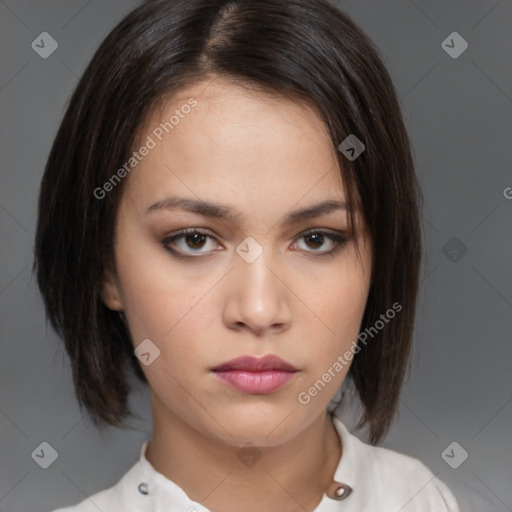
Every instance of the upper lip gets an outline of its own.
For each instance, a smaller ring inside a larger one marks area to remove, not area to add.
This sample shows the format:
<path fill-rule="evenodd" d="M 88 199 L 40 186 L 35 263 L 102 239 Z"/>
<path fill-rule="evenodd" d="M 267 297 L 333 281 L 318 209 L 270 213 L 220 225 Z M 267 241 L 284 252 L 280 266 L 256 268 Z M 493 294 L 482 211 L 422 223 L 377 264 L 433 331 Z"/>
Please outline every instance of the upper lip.
<path fill-rule="evenodd" d="M 262 371 L 279 370 L 293 372 L 298 370 L 294 366 L 275 355 L 271 354 L 259 358 L 251 356 L 244 356 L 233 359 L 211 369 L 217 371 L 242 370 L 255 372 Z"/>

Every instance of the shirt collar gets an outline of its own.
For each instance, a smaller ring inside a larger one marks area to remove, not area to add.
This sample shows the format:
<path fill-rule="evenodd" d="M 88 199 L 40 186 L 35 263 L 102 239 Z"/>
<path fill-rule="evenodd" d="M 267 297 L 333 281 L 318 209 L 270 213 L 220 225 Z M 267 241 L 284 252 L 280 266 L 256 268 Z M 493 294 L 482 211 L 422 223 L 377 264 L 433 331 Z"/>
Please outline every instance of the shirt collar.
<path fill-rule="evenodd" d="M 137 495 L 145 497 L 144 502 L 151 502 L 154 506 L 156 512 L 172 509 L 195 512 L 211 512 L 199 503 L 191 500 L 182 488 L 159 472 L 150 464 L 145 455 L 150 439 L 143 441 L 140 453 L 137 489 Z M 348 485 L 354 489 L 356 484 L 355 480 L 358 458 L 355 452 L 362 442 L 349 432 L 340 419 L 333 413 L 332 418 L 333 424 L 341 441 L 342 449 L 342 454 L 334 475 L 334 480 Z M 324 494 L 322 499 L 314 512 L 328 512 L 339 510 L 339 505 L 337 501 L 330 498 Z M 346 499 L 351 502 L 351 495 Z"/>

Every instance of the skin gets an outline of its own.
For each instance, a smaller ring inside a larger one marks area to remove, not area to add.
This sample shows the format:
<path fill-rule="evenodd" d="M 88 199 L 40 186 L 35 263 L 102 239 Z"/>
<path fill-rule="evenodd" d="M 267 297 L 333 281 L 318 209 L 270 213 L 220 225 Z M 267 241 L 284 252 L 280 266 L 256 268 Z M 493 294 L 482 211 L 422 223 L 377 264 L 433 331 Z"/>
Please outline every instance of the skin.
<path fill-rule="evenodd" d="M 347 365 L 306 406 L 297 398 L 325 373 L 357 337 L 369 291 L 372 264 L 370 240 L 359 215 L 356 230 L 360 245 L 359 258 L 353 237 L 331 255 L 321 255 L 338 246 L 331 239 L 304 237 L 303 233 L 312 229 L 348 233 L 347 211 L 339 210 L 289 226 L 281 223 L 286 213 L 330 199 L 345 201 L 345 192 L 336 155 L 323 122 L 314 111 L 285 97 L 258 92 L 217 77 L 190 87 L 170 97 L 150 114 L 143 128 L 140 143 L 192 96 L 199 102 L 139 163 L 126 179 L 117 217 L 115 233 L 115 273 L 106 273 L 102 299 L 109 308 L 124 312 L 135 347 L 148 338 L 159 348 L 160 354 L 149 366 L 141 365 L 151 387 L 153 434 L 145 456 L 155 469 L 182 487 L 189 497 L 215 512 L 313 511 L 321 500 L 343 453 L 339 440 L 326 409 L 350 369 Z M 248 394 L 221 382 L 210 368 L 242 355 L 263 356 L 272 352 L 298 368 L 292 380 L 271 394 Z M 157 209 L 147 212 L 149 206 L 172 195 L 222 203 L 240 212 L 238 221 L 209 218 L 179 209 Z M 207 233 L 208 237 L 182 237 L 167 246 L 191 258 L 182 260 L 167 251 L 162 240 L 184 228 L 196 228 Z M 235 250 L 250 235 L 264 252 L 249 264 Z M 251 467 L 244 466 L 237 455 L 245 445 L 257 447 L 262 458 Z"/>

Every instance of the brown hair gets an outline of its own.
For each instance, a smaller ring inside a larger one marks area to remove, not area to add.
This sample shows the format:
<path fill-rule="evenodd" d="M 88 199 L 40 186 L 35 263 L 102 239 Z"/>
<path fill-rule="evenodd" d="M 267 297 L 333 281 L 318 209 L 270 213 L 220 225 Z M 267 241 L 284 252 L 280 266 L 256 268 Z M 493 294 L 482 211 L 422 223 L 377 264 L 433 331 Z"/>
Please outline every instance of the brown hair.
<path fill-rule="evenodd" d="M 149 0 L 130 12 L 110 33 L 97 50 L 74 91 L 53 144 L 43 176 L 39 199 L 34 268 L 51 325 L 62 338 L 71 361 L 76 396 L 81 407 L 86 406 L 97 426 L 109 424 L 124 427 L 131 412 L 128 406 L 129 386 L 126 362 L 142 382 L 147 383 L 130 341 L 130 335 L 119 314 L 107 308 L 100 298 L 105 269 L 112 268 L 114 222 L 124 183 L 118 185 L 100 201 L 93 194 L 94 189 L 106 182 L 130 155 L 140 129 L 152 108 L 166 95 L 210 76 L 225 77 L 313 105 L 324 120 L 335 148 L 351 133 L 364 143 L 365 151 L 353 161 L 337 152 L 347 194 L 350 226 L 353 226 L 354 203 L 359 203 L 372 240 L 374 266 L 361 331 L 372 326 L 395 303 L 402 305 L 401 313 L 355 355 L 348 376 L 352 381 L 364 409 L 358 427 L 368 424 L 370 443 L 377 444 L 385 436 L 394 417 L 410 353 L 419 280 L 421 245 L 419 206 L 421 196 L 414 172 L 412 151 L 394 86 L 375 45 L 347 15 L 323 0 Z"/>

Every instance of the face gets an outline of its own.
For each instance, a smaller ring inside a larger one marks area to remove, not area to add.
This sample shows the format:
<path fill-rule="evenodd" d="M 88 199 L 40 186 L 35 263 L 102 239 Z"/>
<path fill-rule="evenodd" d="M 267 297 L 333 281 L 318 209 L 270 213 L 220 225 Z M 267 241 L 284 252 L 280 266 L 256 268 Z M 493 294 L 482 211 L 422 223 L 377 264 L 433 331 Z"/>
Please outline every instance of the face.
<path fill-rule="evenodd" d="M 296 214 L 326 201 L 343 203 L 346 197 L 336 155 L 323 122 L 313 111 L 286 98 L 257 93 L 217 78 L 180 91 L 151 113 L 139 141 L 137 161 L 126 178 L 116 221 L 115 242 L 116 274 L 106 276 L 103 298 L 109 308 L 124 312 L 135 348 L 145 340 L 142 368 L 151 386 L 153 413 L 170 421 L 181 421 L 208 436 L 231 445 L 273 446 L 293 438 L 323 413 L 345 378 L 350 363 L 341 364 L 338 358 L 355 345 L 367 298 L 371 274 L 371 248 L 359 213 L 355 237 L 349 237 L 347 211 L 339 206 L 303 216 Z M 258 357 L 274 354 L 296 368 L 296 372 L 271 371 L 264 373 L 218 372 L 212 369 L 239 356 Z M 176 198 L 216 205 L 208 208 L 187 208 L 187 203 L 176 204 Z M 354 244 L 359 238 L 360 258 Z"/>

